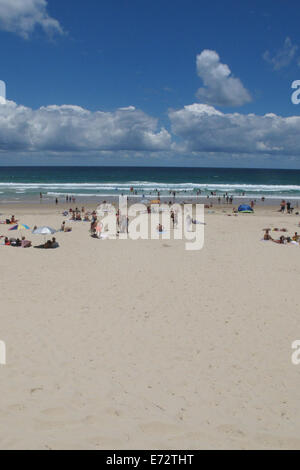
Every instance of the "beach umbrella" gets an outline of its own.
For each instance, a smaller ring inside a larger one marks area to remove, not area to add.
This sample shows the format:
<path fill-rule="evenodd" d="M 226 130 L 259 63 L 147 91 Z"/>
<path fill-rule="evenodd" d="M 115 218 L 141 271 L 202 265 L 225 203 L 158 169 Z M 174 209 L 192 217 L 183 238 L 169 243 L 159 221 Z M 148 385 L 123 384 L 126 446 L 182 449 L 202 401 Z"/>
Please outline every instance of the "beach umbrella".
<path fill-rule="evenodd" d="M 37 235 L 44 235 L 44 240 L 46 240 L 46 235 L 50 235 L 55 233 L 58 232 L 54 229 L 48 226 L 41 226 L 43 227 L 38 227 L 32 231 L 32 234 Z"/>
<path fill-rule="evenodd" d="M 18 224 L 9 229 L 9 231 L 10 231 L 19 230 L 17 231 L 24 230 L 29 230 L 30 228 L 30 227 L 24 224 Z"/>
<path fill-rule="evenodd" d="M 47 226 L 42 226 L 44 227 L 39 227 L 33 230 L 32 233 L 32 234 L 36 234 L 47 235 L 53 234 L 57 232 L 56 230 L 52 228 Z"/>

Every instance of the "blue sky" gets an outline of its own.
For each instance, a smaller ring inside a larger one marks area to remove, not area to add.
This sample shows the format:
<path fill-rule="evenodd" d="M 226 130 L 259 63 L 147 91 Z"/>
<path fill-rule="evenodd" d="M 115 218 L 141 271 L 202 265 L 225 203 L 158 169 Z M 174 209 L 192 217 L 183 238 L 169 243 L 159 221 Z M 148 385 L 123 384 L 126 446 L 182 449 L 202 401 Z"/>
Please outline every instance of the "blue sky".
<path fill-rule="evenodd" d="M 291 103 L 292 82 L 300 78 L 300 40 L 299 33 L 300 5 L 295 1 L 227 1 L 165 0 L 157 1 L 85 0 L 0 0 L 1 78 L 7 84 L 7 101 L 0 106 L 0 164 L 113 164 L 269 167 L 300 168 L 300 106 Z"/>

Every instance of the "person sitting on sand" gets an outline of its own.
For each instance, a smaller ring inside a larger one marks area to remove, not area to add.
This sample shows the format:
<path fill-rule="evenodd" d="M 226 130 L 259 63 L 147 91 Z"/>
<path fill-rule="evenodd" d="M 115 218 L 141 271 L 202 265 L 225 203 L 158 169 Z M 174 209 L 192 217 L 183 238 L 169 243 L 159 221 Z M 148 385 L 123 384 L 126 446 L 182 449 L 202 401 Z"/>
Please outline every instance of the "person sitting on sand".
<path fill-rule="evenodd" d="M 263 239 L 267 241 L 269 240 L 273 240 L 269 232 L 270 232 L 270 229 L 264 229 L 265 231 L 264 237 Z"/>
<path fill-rule="evenodd" d="M 17 239 L 11 238 L 10 241 L 10 245 L 14 247 L 20 247 L 21 245 L 21 241 L 18 237 Z"/>
<path fill-rule="evenodd" d="M 22 238 L 21 245 L 22 248 L 27 248 L 32 246 L 31 241 L 25 239 L 24 235 Z"/>
<path fill-rule="evenodd" d="M 59 247 L 59 245 L 54 237 L 53 236 L 52 240 L 49 240 L 42 246 L 46 249 L 50 249 L 57 248 Z"/>
<path fill-rule="evenodd" d="M 58 248 L 59 246 L 58 242 L 57 242 L 55 237 L 53 237 L 51 243 L 51 248 Z"/>
<path fill-rule="evenodd" d="M 297 232 L 295 232 L 293 238 L 292 236 L 292 240 L 298 242 L 300 237 Z"/>
<path fill-rule="evenodd" d="M 12 224 L 16 223 L 17 222 L 14 215 L 12 215 L 10 222 Z"/>
<path fill-rule="evenodd" d="M 161 225 L 160 223 L 157 227 L 158 232 L 162 233 L 164 230 L 162 223 Z"/>
<path fill-rule="evenodd" d="M 5 244 L 6 246 L 10 246 L 11 244 L 9 239 L 7 238 L 9 237 L 5 237 Z"/>
<path fill-rule="evenodd" d="M 47 242 L 42 246 L 46 249 L 52 248 L 52 245 L 51 240 L 47 240 Z"/>
<path fill-rule="evenodd" d="M 63 221 L 61 227 L 61 231 L 64 232 L 71 232 L 72 230 L 72 228 L 68 227 L 65 225 L 65 221 Z"/>

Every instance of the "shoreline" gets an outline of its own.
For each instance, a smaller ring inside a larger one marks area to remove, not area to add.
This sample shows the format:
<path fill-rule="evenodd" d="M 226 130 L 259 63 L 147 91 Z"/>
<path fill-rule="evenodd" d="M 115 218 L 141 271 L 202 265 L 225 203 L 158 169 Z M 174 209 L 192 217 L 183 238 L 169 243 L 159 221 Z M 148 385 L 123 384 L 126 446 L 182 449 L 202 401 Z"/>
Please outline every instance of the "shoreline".
<path fill-rule="evenodd" d="M 246 196 L 234 197 L 232 204 L 230 203 L 225 203 L 222 196 L 220 204 L 218 201 L 218 196 L 210 196 L 209 198 L 202 196 L 176 196 L 176 198 L 169 196 L 160 196 L 161 203 L 184 204 L 201 204 L 208 205 L 213 204 L 213 208 L 222 207 L 236 207 L 241 204 L 250 204 L 252 200 L 256 203 L 254 207 L 258 208 L 280 206 L 280 202 L 284 199 L 291 202 L 292 207 L 296 210 L 300 208 L 300 199 L 294 198 L 271 197 L 265 198 L 264 202 L 259 199 Z M 104 195 L 92 197 L 81 196 L 77 198 L 75 193 L 75 203 L 71 202 L 72 201 L 67 202 L 61 198 L 56 206 L 55 201 L 56 197 L 44 197 L 42 201 L 38 198 L 24 198 L 17 200 L 12 200 L 0 199 L 0 209 L 6 205 L 13 207 L 25 206 L 55 207 L 62 207 L 63 206 L 68 208 L 78 206 L 92 206 L 94 207 L 104 202 L 109 203 L 117 204 L 121 195 Z M 144 203 L 142 195 L 128 195 L 127 198 L 128 204 Z M 145 195 L 145 198 L 150 205 L 151 200 L 156 200 L 157 196 L 154 195 L 150 196 Z"/>

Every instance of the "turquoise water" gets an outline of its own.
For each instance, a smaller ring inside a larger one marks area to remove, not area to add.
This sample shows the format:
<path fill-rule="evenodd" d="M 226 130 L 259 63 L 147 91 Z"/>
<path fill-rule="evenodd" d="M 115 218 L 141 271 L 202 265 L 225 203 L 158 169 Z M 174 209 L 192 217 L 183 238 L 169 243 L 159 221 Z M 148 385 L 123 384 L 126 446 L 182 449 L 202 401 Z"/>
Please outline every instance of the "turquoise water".
<path fill-rule="evenodd" d="M 227 193 L 234 196 L 242 196 L 256 198 L 263 196 L 267 198 L 283 198 L 300 199 L 300 170 L 281 170 L 210 168 L 114 167 L 0 167 L 0 196 L 2 200 L 12 201 L 26 199 L 37 200 L 41 191 L 45 198 L 65 197 L 67 195 L 73 195 L 79 197 L 95 197 L 124 194 L 130 194 L 130 187 L 134 188 L 138 195 L 155 195 L 155 190 L 160 191 L 161 196 L 168 196 L 171 190 L 184 197 L 195 196 L 200 189 L 202 196 L 215 192 L 218 196 Z"/>

